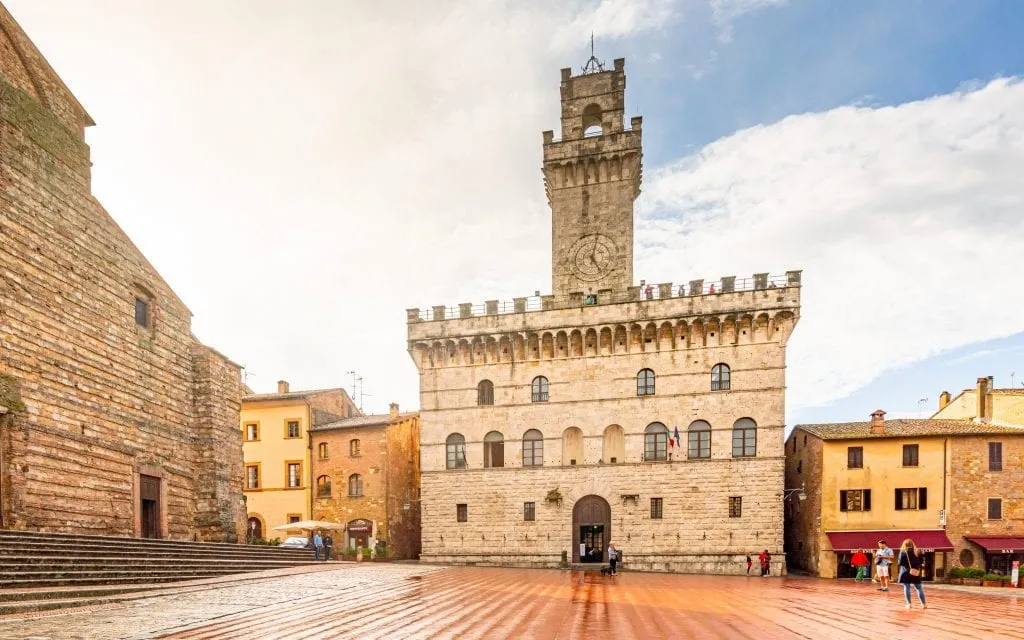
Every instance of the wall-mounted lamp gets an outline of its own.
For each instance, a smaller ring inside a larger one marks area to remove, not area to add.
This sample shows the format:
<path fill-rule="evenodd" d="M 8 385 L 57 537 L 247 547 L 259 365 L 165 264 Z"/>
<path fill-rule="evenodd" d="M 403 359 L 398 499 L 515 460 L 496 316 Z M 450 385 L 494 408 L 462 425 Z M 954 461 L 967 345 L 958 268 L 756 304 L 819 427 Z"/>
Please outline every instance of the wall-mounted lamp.
<path fill-rule="evenodd" d="M 802 482 L 800 488 L 784 489 L 783 500 L 789 499 L 795 495 L 799 501 L 805 501 L 807 497 L 805 490 L 805 484 L 806 483 Z"/>

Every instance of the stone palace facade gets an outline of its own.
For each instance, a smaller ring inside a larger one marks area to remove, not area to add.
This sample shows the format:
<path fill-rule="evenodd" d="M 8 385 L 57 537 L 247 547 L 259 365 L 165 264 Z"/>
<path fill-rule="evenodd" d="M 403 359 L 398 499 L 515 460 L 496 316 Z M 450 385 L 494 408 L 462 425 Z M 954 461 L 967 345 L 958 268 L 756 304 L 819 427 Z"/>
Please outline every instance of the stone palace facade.
<path fill-rule="evenodd" d="M 773 573 L 783 569 L 783 435 L 786 345 L 800 315 L 800 272 L 674 284 L 633 285 L 633 204 L 641 185 L 641 117 L 624 124 L 625 61 L 617 59 L 612 70 L 596 68 L 577 75 L 561 70 L 561 140 L 548 130 L 543 136 L 545 186 L 552 212 L 552 294 L 513 300 L 408 310 L 408 346 L 421 380 L 422 561 L 553 567 L 565 562 L 604 561 L 611 541 L 624 553 L 626 566 L 634 569 L 713 573 L 740 573 L 745 555 L 768 549 L 774 556 Z"/>

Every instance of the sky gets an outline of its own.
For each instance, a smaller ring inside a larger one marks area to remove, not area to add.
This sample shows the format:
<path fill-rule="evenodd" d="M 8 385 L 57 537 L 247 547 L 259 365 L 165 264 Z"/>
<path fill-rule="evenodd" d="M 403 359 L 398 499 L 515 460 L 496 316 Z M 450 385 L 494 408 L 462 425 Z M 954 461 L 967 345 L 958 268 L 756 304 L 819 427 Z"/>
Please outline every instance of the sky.
<path fill-rule="evenodd" d="M 591 32 L 600 59 L 626 58 L 628 116 L 644 116 L 644 184 L 636 206 L 636 278 L 659 282 L 803 269 L 802 313 L 787 354 L 787 424 L 865 419 L 877 407 L 893 416 L 928 416 L 941 392 L 973 387 L 976 377 L 994 375 L 998 387 L 1024 384 L 1024 100 L 1024 2 L 973 0 L 604 0 L 453 2 L 269 0 L 3 0 L 5 4 L 98 124 L 86 133 L 92 152 L 94 193 L 191 309 L 196 336 L 244 365 L 247 383 L 258 392 L 272 391 L 280 378 L 297 388 L 352 387 L 352 370 L 363 378 L 364 411 L 418 407 L 418 375 L 406 351 L 405 308 L 518 297 L 550 289 L 550 218 L 541 181 L 541 130 L 558 129 L 559 69 L 586 63 Z"/>

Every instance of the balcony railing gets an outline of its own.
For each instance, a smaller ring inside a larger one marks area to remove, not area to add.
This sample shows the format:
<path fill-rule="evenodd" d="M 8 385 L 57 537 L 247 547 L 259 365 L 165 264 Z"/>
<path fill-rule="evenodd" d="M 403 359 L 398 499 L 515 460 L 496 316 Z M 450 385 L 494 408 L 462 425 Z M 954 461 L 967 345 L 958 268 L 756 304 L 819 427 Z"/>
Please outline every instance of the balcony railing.
<path fill-rule="evenodd" d="M 783 275 L 771 276 L 765 273 L 746 278 L 726 277 L 716 281 L 692 280 L 684 284 L 642 282 L 639 286 L 630 287 L 625 291 L 600 290 L 595 294 L 576 293 L 561 298 L 551 295 L 539 295 L 516 298 L 511 301 L 490 300 L 482 304 L 464 303 L 454 306 L 437 305 L 426 309 L 415 308 L 407 309 L 407 322 L 415 322 L 517 313 L 594 305 L 714 295 L 748 291 L 779 289 L 801 285 L 801 271 L 790 271 Z"/>

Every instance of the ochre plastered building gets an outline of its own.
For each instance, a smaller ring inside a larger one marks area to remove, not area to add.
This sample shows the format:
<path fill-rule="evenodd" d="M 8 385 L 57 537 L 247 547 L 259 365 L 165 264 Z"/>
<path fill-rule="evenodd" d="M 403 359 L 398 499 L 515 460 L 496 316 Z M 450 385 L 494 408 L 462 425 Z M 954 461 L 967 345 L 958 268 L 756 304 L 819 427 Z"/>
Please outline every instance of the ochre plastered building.
<path fill-rule="evenodd" d="M 93 121 L 7 11 L 0 5 L 0 394 L 0 527 L 58 532 L 234 541 L 242 538 L 245 524 L 241 447 L 237 435 L 240 390 L 240 366 L 199 342 L 191 333 L 191 312 L 90 192 L 90 152 L 83 133 Z"/>
<path fill-rule="evenodd" d="M 385 548 L 389 557 L 396 559 L 415 559 L 420 551 L 419 494 L 419 413 L 401 413 L 397 404 L 391 404 L 389 413 L 348 418 L 312 428 L 314 497 L 313 518 L 318 520 L 344 524 L 346 529 L 334 535 L 336 547 L 372 549 Z"/>
<path fill-rule="evenodd" d="M 608 543 L 614 542 L 634 569 L 724 573 L 745 572 L 744 557 L 767 549 L 774 554 L 774 572 L 783 569 L 783 435 L 786 343 L 800 317 L 800 272 L 768 276 L 637 286 L 633 279 L 633 204 L 641 185 L 641 118 L 624 121 L 625 62 L 620 59 L 607 71 L 590 65 L 581 76 L 561 70 L 562 138 L 543 132 L 544 179 L 552 214 L 552 294 L 513 300 L 407 310 L 409 351 L 420 373 L 423 561 L 557 567 L 564 560 L 604 560 Z"/>
<path fill-rule="evenodd" d="M 980 410 L 959 418 L 904 419 L 886 420 L 881 410 L 874 413 L 870 422 L 797 425 L 787 441 L 786 485 L 805 488 L 806 501 L 786 500 L 786 551 L 792 565 L 822 577 L 853 577 L 854 571 L 849 565 L 851 553 L 860 547 L 874 549 L 879 538 L 896 547 L 908 536 L 928 553 L 926 578 L 945 578 L 952 567 L 973 566 L 1006 573 L 1014 560 L 1024 561 L 1024 430 L 1024 426 L 995 422 L 990 418 L 992 406 L 990 379 L 981 378 L 972 394 L 981 399 Z M 948 394 L 943 394 L 939 416 L 948 407 Z"/>
<path fill-rule="evenodd" d="M 242 398 L 240 419 L 245 467 L 245 492 L 247 511 L 247 537 L 272 539 L 290 534 L 301 535 L 301 530 L 274 531 L 275 526 L 310 519 L 312 511 L 310 427 L 361 414 L 345 390 L 341 388 L 291 391 L 289 382 L 282 380 L 277 383 L 277 393 L 248 394 Z"/>

